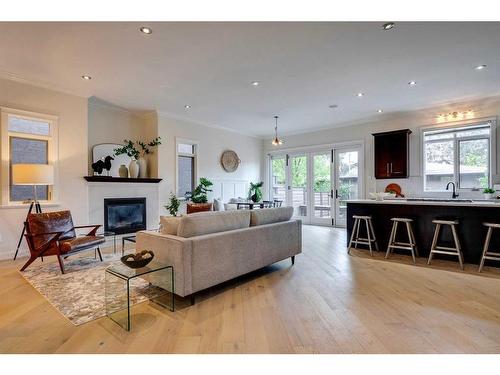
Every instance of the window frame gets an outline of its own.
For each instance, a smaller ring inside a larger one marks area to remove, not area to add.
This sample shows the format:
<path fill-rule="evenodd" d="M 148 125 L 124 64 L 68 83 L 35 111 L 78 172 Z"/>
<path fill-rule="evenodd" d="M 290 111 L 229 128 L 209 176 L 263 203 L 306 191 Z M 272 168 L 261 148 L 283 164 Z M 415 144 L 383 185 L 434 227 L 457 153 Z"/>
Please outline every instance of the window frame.
<path fill-rule="evenodd" d="M 194 140 L 177 137 L 175 139 L 175 194 L 179 200 L 185 200 L 185 196 L 178 196 L 179 190 L 179 156 L 188 157 L 193 158 L 193 186 L 195 186 L 198 179 L 198 162 L 199 142 Z M 188 144 L 193 146 L 193 153 L 180 153 L 178 150 L 179 144 Z"/>
<path fill-rule="evenodd" d="M 429 143 L 436 143 L 448 141 L 453 142 L 453 158 L 454 162 L 453 169 L 453 181 L 456 186 L 456 191 L 463 192 L 479 191 L 482 187 L 466 188 L 460 187 L 460 142 L 465 141 L 487 139 L 489 140 L 488 145 L 489 149 L 488 172 L 489 185 L 492 185 L 493 176 L 496 172 L 496 117 L 490 118 L 480 118 L 472 120 L 467 120 L 424 127 L 420 129 L 420 146 L 421 153 L 420 158 L 422 182 L 423 193 L 442 193 L 447 192 L 444 185 L 441 190 L 426 190 L 426 179 L 425 168 L 426 164 L 425 155 L 425 145 Z M 433 131 L 455 131 L 459 129 L 470 127 L 476 127 L 489 124 L 490 128 L 490 133 L 489 137 L 484 135 L 471 136 L 458 138 L 454 137 L 449 139 L 438 139 L 425 142 L 425 133 Z"/>
<path fill-rule="evenodd" d="M 58 116 L 4 107 L 0 107 L 0 133 L 1 163 L 0 185 L 2 206 L 20 206 L 25 204 L 19 201 L 11 201 L 10 196 L 10 170 L 11 138 L 17 138 L 47 141 L 47 156 L 48 164 L 54 166 L 54 184 L 48 188 L 48 200 L 39 200 L 41 204 L 55 203 L 58 199 Z M 9 116 L 30 120 L 41 121 L 49 123 L 49 135 L 41 135 L 11 131 L 9 129 Z"/>

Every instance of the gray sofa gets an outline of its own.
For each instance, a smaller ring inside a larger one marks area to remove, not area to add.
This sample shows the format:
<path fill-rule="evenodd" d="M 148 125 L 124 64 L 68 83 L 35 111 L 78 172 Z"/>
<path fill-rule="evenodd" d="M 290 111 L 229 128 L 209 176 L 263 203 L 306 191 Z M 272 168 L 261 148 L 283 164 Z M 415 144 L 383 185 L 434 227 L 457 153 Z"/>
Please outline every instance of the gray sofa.
<path fill-rule="evenodd" d="M 136 251 L 151 250 L 155 253 L 155 260 L 173 265 L 174 269 L 175 293 L 181 297 L 190 296 L 197 292 L 290 257 L 293 265 L 295 255 L 301 253 L 302 245 L 301 220 L 290 220 L 293 210 L 292 206 L 268 209 L 213 212 L 192 214 L 178 218 L 162 217 L 160 231 L 142 231 L 137 233 Z"/>

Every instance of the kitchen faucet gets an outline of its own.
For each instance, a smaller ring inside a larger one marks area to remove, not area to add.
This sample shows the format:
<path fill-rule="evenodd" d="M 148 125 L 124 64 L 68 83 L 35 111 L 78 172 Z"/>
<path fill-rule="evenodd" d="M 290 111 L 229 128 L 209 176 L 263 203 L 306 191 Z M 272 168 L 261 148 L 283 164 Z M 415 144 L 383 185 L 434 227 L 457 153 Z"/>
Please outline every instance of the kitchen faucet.
<path fill-rule="evenodd" d="M 451 184 L 453 187 L 452 195 L 452 199 L 454 199 L 458 197 L 459 195 L 460 194 L 456 193 L 456 187 L 454 182 L 450 181 L 446 186 L 446 190 L 449 190 L 449 185 Z"/>

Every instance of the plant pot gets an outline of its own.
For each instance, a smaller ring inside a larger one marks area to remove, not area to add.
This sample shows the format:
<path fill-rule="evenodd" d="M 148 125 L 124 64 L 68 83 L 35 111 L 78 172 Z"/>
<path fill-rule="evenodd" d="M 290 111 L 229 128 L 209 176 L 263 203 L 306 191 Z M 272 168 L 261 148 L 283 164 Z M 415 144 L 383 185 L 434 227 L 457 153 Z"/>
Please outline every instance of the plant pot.
<path fill-rule="evenodd" d="M 118 172 L 119 172 L 119 177 L 123 178 L 127 178 L 128 176 L 128 170 L 126 166 L 125 165 L 121 165 Z"/>
<path fill-rule="evenodd" d="M 139 165 L 137 161 L 137 160 L 132 159 L 129 165 L 129 177 L 132 178 L 137 178 L 139 174 Z"/>
<path fill-rule="evenodd" d="M 483 193 L 483 195 L 484 199 L 489 200 L 494 198 L 494 193 Z"/>
<path fill-rule="evenodd" d="M 142 178 L 147 178 L 148 176 L 148 166 L 147 161 L 144 157 L 140 156 L 137 161 L 139 166 L 139 177 Z"/>

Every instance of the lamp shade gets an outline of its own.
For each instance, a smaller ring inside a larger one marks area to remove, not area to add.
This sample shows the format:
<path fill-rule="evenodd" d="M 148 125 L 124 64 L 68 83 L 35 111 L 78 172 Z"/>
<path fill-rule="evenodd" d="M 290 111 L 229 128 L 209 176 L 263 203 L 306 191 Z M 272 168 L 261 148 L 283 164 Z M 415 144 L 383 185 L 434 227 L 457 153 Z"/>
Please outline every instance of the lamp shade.
<path fill-rule="evenodd" d="M 14 185 L 53 185 L 54 179 L 54 169 L 52 165 L 42 164 L 12 164 L 12 177 Z"/>

